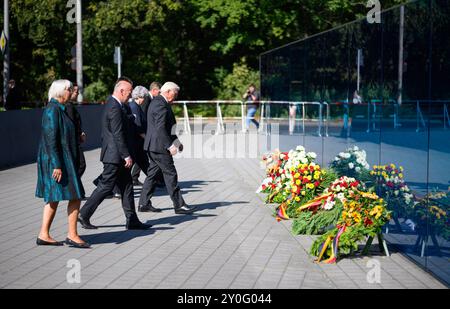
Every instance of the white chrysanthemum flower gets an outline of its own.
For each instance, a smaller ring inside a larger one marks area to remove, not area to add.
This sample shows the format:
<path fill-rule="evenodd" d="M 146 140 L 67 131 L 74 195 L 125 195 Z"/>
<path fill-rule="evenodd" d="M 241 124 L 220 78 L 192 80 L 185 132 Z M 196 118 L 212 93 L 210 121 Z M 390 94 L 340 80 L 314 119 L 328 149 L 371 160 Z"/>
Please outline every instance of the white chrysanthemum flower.
<path fill-rule="evenodd" d="M 348 165 L 350 169 L 353 169 L 354 168 L 354 164 L 353 163 L 349 163 Z"/>
<path fill-rule="evenodd" d="M 361 168 L 360 167 L 356 167 L 355 170 L 357 173 L 361 172 Z"/>
<path fill-rule="evenodd" d="M 335 205 L 335 201 L 331 201 L 326 203 L 325 202 L 324 208 L 325 210 L 329 210 L 333 209 L 334 205 Z"/>
<path fill-rule="evenodd" d="M 313 159 L 316 159 L 317 158 L 317 154 L 313 152 L 309 152 L 308 151 L 307 156 Z"/>

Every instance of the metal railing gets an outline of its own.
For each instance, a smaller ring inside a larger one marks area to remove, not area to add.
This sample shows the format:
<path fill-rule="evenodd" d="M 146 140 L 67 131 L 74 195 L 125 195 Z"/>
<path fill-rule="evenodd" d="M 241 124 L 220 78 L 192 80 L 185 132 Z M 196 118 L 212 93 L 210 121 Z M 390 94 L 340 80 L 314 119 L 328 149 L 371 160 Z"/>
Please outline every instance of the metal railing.
<path fill-rule="evenodd" d="M 241 121 L 242 132 L 247 132 L 247 119 L 255 119 L 247 117 L 246 109 L 247 105 L 252 105 L 256 103 L 261 106 L 260 119 L 260 124 L 258 132 L 262 133 L 271 134 L 269 123 L 273 120 L 284 120 L 287 118 L 276 118 L 271 116 L 271 106 L 287 106 L 289 134 L 292 135 L 296 132 L 296 127 L 301 133 L 306 134 L 307 106 L 313 106 L 317 111 L 317 119 L 309 118 L 309 121 L 317 121 L 317 135 L 329 137 L 329 124 L 331 120 L 331 107 L 336 106 L 343 106 L 344 108 L 342 119 L 344 132 L 349 136 L 351 128 L 350 119 L 350 107 L 363 106 L 367 106 L 367 133 L 373 132 L 378 130 L 377 126 L 378 120 L 382 118 L 381 107 L 386 106 L 393 108 L 393 128 L 396 129 L 402 126 L 400 119 L 400 107 L 416 104 L 416 133 L 427 128 L 427 124 L 421 108 L 421 102 L 434 103 L 443 103 L 443 117 L 444 129 L 450 128 L 450 120 L 448 106 L 449 101 L 431 101 L 427 100 L 405 101 L 400 105 L 393 101 L 388 104 L 384 104 L 379 100 L 373 100 L 366 103 L 353 104 L 347 101 L 343 101 L 331 103 L 325 102 L 287 101 L 268 101 L 248 102 L 236 100 L 202 100 L 198 101 L 177 101 L 174 103 L 183 105 L 183 118 L 184 132 L 191 134 L 190 119 L 188 105 L 216 105 L 216 135 L 225 133 L 225 129 L 222 108 L 223 105 L 240 105 Z M 301 113 L 301 118 L 297 118 L 299 109 Z"/>

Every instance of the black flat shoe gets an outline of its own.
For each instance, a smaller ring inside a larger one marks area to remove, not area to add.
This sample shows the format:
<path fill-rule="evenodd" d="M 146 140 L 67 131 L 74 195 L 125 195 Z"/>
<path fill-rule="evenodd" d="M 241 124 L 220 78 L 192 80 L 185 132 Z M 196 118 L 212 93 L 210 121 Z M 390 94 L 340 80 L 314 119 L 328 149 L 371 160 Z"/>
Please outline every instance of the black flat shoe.
<path fill-rule="evenodd" d="M 39 238 L 37 238 L 36 243 L 39 246 L 62 246 L 65 244 L 62 242 L 48 242 L 43 240 Z"/>
<path fill-rule="evenodd" d="M 91 248 L 91 246 L 90 244 L 85 242 L 86 243 L 78 243 L 68 238 L 67 237 L 65 243 L 71 247 L 83 249 L 87 249 Z"/>

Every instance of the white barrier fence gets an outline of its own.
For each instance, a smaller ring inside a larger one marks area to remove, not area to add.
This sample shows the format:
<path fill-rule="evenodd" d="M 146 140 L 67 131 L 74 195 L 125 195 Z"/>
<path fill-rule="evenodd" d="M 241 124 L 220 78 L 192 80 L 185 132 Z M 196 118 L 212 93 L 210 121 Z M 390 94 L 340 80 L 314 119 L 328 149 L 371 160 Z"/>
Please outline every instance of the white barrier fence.
<path fill-rule="evenodd" d="M 261 107 L 259 132 L 270 134 L 270 127 L 267 123 L 273 120 L 285 120 L 286 118 L 272 118 L 270 107 L 274 105 L 287 106 L 288 110 L 289 134 L 294 135 L 296 126 L 304 135 L 306 132 L 306 120 L 317 122 L 317 136 L 328 136 L 330 119 L 330 107 L 339 105 L 344 106 L 343 125 L 344 130 L 349 135 L 350 131 L 349 116 L 349 107 L 353 105 L 346 102 L 336 103 L 330 104 L 326 102 L 277 101 L 259 101 L 257 102 Z M 242 132 L 248 132 L 247 119 L 252 120 L 253 118 L 248 118 L 246 111 L 247 105 L 253 105 L 255 102 L 246 102 L 235 100 L 200 100 L 196 101 L 176 101 L 175 104 L 183 105 L 183 118 L 184 132 L 191 135 L 190 118 L 188 105 L 216 105 L 216 135 L 225 133 L 225 128 L 222 111 L 222 105 L 240 105 L 241 113 L 241 124 Z M 382 105 L 376 102 L 370 102 L 363 104 L 356 104 L 353 106 L 367 106 L 367 133 L 378 130 L 376 126 L 380 117 L 377 107 Z M 427 128 L 427 124 L 421 108 L 421 101 L 405 101 L 404 106 L 416 104 L 416 133 Z M 444 129 L 450 128 L 450 120 L 448 106 L 449 101 L 424 101 L 429 104 L 436 103 L 443 103 L 443 117 Z M 400 114 L 400 105 L 393 103 L 393 128 L 397 128 L 401 127 Z M 310 106 L 318 111 L 318 119 L 307 119 L 307 114 L 306 109 Z M 301 118 L 297 117 L 299 109 L 301 112 Z M 324 115 L 324 107 L 325 109 L 325 118 Z"/>

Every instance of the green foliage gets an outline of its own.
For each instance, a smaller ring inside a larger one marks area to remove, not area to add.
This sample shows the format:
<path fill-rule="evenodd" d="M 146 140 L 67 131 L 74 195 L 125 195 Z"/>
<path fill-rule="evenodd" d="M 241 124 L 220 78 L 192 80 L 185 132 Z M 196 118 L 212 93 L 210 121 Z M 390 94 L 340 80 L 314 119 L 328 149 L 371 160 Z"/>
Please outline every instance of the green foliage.
<path fill-rule="evenodd" d="M 250 0 L 246 1 L 234 0 L 163 0 L 159 1 L 137 0 L 92 0 L 83 2 L 84 78 L 86 86 L 101 80 L 110 89 L 116 78 L 116 66 L 113 62 L 114 46 L 121 45 L 123 54 L 123 73 L 133 79 L 135 83 L 147 86 L 154 80 L 162 81 L 173 80 L 182 86 L 180 99 L 226 99 L 237 98 L 247 83 L 257 81 L 258 55 L 265 51 L 352 20 L 366 13 L 365 1 L 341 0 Z M 27 101 L 44 101 L 49 86 L 55 78 L 66 78 L 75 81 L 75 72 L 70 69 L 71 49 L 76 41 L 76 26 L 65 21 L 69 10 L 66 6 L 67 1 L 51 0 L 10 0 L 11 12 L 10 25 L 11 41 L 11 73 Z M 387 0 L 382 2 L 384 9 L 401 0 Z M 233 83 L 234 76 L 240 78 Z"/>
<path fill-rule="evenodd" d="M 343 208 L 335 206 L 331 211 L 321 210 L 316 213 L 309 211 L 305 211 L 301 212 L 299 216 L 293 221 L 292 230 L 293 235 L 319 235 L 324 233 L 329 227 L 334 228 Z"/>
<path fill-rule="evenodd" d="M 362 226 L 356 226 L 354 227 L 348 227 L 345 233 L 342 234 L 339 240 L 338 253 L 340 256 L 345 255 L 350 255 L 355 252 L 359 250 L 359 243 L 366 239 L 366 235 L 364 235 Z M 329 236 L 335 237 L 337 234 L 337 228 L 328 232 L 317 238 L 311 247 L 310 254 L 314 256 L 319 256 L 322 246 L 325 242 Z M 325 256 L 331 256 L 331 245 L 327 250 Z M 369 236 L 376 236 L 376 234 Z"/>
<path fill-rule="evenodd" d="M 224 74 L 223 69 L 217 69 L 217 74 L 220 87 L 215 88 L 218 98 L 225 100 L 242 100 L 242 96 L 250 84 L 254 84 L 259 90 L 259 72 L 248 67 L 248 66 L 244 57 L 240 62 L 233 65 L 233 71 L 229 74 Z"/>
<path fill-rule="evenodd" d="M 108 88 L 102 81 L 92 82 L 89 86 L 88 85 L 85 89 L 85 101 L 90 102 L 100 102 L 105 101 L 108 94 L 109 93 Z"/>

